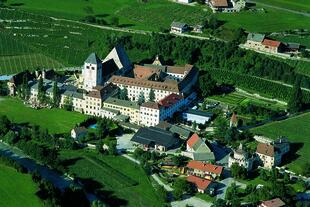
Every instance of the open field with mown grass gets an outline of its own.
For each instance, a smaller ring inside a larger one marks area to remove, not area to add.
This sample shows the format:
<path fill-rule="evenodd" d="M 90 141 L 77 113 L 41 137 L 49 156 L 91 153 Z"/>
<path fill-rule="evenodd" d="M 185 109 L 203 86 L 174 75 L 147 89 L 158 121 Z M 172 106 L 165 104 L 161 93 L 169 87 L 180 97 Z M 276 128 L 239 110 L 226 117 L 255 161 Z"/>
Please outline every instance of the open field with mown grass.
<path fill-rule="evenodd" d="M 260 127 L 255 128 L 251 130 L 253 133 L 260 134 L 275 139 L 281 136 L 285 136 L 293 143 L 292 146 L 293 150 L 297 150 L 296 155 L 287 166 L 291 169 L 297 172 L 301 172 L 302 166 L 310 160 L 310 153 L 309 155 L 310 147 L 310 112 L 298 116 L 281 121 L 273 122 Z"/>
<path fill-rule="evenodd" d="M 243 11 L 239 13 L 221 13 L 217 14 L 219 19 L 225 22 L 224 26 L 230 28 L 243 28 L 247 31 L 252 32 L 258 32 L 262 33 L 277 32 L 288 30 L 299 29 L 310 29 L 310 17 L 308 17 L 276 9 L 264 8 L 265 11 Z"/>
<path fill-rule="evenodd" d="M 36 185 L 32 180 L 30 175 L 26 174 L 18 173 L 15 169 L 2 164 L 0 164 L 0 206 L 7 207 L 42 207 L 43 205 L 39 198 L 35 195 L 38 189 Z"/>
<path fill-rule="evenodd" d="M 87 116 L 80 113 L 74 112 L 69 112 L 62 109 L 38 109 L 40 110 L 33 109 L 28 106 L 24 105 L 20 100 L 13 98 L 0 98 L 0 115 L 6 115 L 12 122 L 21 123 L 28 123 L 38 125 L 43 128 L 47 129 L 51 133 L 69 133 L 74 126 L 79 123 L 86 119 Z"/>
<path fill-rule="evenodd" d="M 116 156 L 100 155 L 94 152 L 80 150 L 82 151 L 62 151 L 60 155 L 62 160 L 66 163 L 65 167 L 67 168 L 70 174 L 74 174 L 78 177 L 85 181 L 84 182 L 94 186 L 97 190 L 101 190 L 107 198 L 106 201 L 113 206 L 118 206 L 117 204 L 132 206 L 163 206 L 163 204 L 160 200 L 148 177 L 140 166 L 121 156 Z"/>
<path fill-rule="evenodd" d="M 287 9 L 304 12 L 310 12 L 310 2 L 307 0 L 253 0 L 254 2 L 261 3 L 273 6 L 275 6 Z"/>

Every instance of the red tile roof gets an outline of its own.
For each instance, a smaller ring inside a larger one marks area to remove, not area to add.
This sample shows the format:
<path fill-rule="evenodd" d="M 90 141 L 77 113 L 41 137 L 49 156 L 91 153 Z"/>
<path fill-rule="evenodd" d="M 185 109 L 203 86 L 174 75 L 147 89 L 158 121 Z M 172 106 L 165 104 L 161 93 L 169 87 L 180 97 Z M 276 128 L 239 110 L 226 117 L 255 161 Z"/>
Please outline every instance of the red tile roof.
<path fill-rule="evenodd" d="M 208 163 L 204 163 L 199 161 L 191 160 L 193 161 L 190 161 L 187 165 L 188 168 L 200 170 L 206 172 L 213 173 L 219 175 L 222 173 L 223 169 L 223 167 L 221 166 L 213 165 Z"/>
<path fill-rule="evenodd" d="M 237 119 L 237 114 L 235 113 L 233 113 L 231 117 L 231 122 L 235 124 L 235 122 L 236 124 L 238 120 Z"/>
<path fill-rule="evenodd" d="M 200 139 L 198 135 L 195 133 L 188 139 L 187 144 L 187 146 L 188 144 L 190 148 L 191 146 L 191 149 L 193 145 Z"/>
<path fill-rule="evenodd" d="M 158 74 L 161 72 L 161 69 L 153 67 L 149 67 L 145 66 L 135 65 L 134 68 L 134 77 L 136 78 L 147 79 L 155 73 Z"/>
<path fill-rule="evenodd" d="M 285 205 L 285 204 L 281 199 L 277 198 L 271 200 L 265 201 L 264 200 L 260 206 L 267 207 L 281 207 Z"/>
<path fill-rule="evenodd" d="M 176 104 L 177 103 L 182 99 L 183 99 L 183 96 L 173 93 L 169 95 L 159 101 L 159 104 L 164 107 L 167 108 L 171 107 L 171 106 Z"/>
<path fill-rule="evenodd" d="M 281 42 L 268 39 L 264 39 L 262 43 L 263 45 L 273 47 L 279 47 L 281 43 Z"/>
<path fill-rule="evenodd" d="M 257 145 L 257 149 L 256 152 L 260 154 L 266 155 L 271 157 L 275 157 L 274 156 L 275 151 L 274 146 L 273 146 L 269 144 L 264 143 L 260 143 Z"/>
<path fill-rule="evenodd" d="M 211 0 L 211 2 L 212 6 L 217 7 L 228 7 L 228 1 L 226 0 Z"/>
<path fill-rule="evenodd" d="M 143 107 L 155 109 L 159 109 L 160 107 L 158 103 L 152 102 L 146 102 L 141 105 Z"/>
<path fill-rule="evenodd" d="M 210 180 L 204 179 L 194 176 L 191 175 L 187 177 L 187 181 L 192 183 L 196 185 L 198 189 L 205 190 L 209 187 L 208 186 L 213 182 Z"/>
<path fill-rule="evenodd" d="M 191 69 L 192 71 L 193 65 L 187 64 L 184 66 L 167 66 L 167 73 L 182 74 L 188 73 Z"/>

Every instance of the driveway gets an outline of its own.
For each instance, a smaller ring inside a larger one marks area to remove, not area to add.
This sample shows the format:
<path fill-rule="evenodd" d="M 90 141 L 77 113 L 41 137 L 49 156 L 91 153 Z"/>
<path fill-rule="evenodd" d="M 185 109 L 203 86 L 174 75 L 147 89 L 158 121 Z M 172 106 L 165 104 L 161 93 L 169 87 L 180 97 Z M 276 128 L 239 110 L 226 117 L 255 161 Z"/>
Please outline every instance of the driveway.
<path fill-rule="evenodd" d="M 224 180 L 220 181 L 218 185 L 220 187 L 217 190 L 217 199 L 222 198 L 220 199 L 225 199 L 225 196 L 227 188 L 233 183 L 236 183 L 237 186 L 244 189 L 246 188 L 246 185 L 237 181 L 233 178 L 229 177 L 231 178 L 222 179 Z"/>
<path fill-rule="evenodd" d="M 189 206 L 198 207 L 211 207 L 212 203 L 208 202 L 205 201 L 199 198 L 195 197 L 191 197 L 180 201 L 175 201 L 171 202 L 171 206 L 174 207 L 185 207 Z"/>
<path fill-rule="evenodd" d="M 134 151 L 135 149 L 134 145 L 133 147 L 133 142 L 130 141 L 134 134 L 123 134 L 122 136 L 118 136 L 116 137 L 117 141 L 117 147 L 116 145 L 117 150 L 122 151 Z"/>

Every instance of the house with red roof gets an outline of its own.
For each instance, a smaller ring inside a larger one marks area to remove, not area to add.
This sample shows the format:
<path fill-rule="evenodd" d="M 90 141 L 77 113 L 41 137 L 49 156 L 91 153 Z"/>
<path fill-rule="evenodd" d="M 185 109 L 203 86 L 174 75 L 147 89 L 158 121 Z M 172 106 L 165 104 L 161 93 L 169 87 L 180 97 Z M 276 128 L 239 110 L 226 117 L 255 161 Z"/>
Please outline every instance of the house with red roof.
<path fill-rule="evenodd" d="M 277 41 L 265 38 L 262 42 L 263 47 L 262 48 L 263 51 L 271 53 L 278 53 L 282 51 L 283 44 L 279 41 Z"/>
<path fill-rule="evenodd" d="M 203 162 L 207 162 L 215 159 L 215 157 L 213 153 L 202 138 L 199 137 L 198 134 L 194 133 L 187 141 L 187 145 L 186 152 L 183 152 L 182 155 L 191 158 L 191 159 Z"/>
<path fill-rule="evenodd" d="M 200 162 L 200 161 L 193 160 L 189 162 L 186 167 L 187 169 L 187 174 L 190 175 L 196 176 L 207 179 L 212 180 L 214 180 L 221 177 L 223 171 L 223 167 L 222 166 L 212 165 L 214 164 Z"/>
<path fill-rule="evenodd" d="M 283 207 L 287 205 L 279 198 L 273 198 L 275 199 L 264 201 L 257 207 Z"/>
<path fill-rule="evenodd" d="M 213 194 L 215 190 L 215 182 L 214 182 L 211 180 L 201 178 L 196 176 L 191 175 L 187 177 L 187 181 L 194 184 L 196 187 L 198 192 L 201 193 L 208 193 Z"/>

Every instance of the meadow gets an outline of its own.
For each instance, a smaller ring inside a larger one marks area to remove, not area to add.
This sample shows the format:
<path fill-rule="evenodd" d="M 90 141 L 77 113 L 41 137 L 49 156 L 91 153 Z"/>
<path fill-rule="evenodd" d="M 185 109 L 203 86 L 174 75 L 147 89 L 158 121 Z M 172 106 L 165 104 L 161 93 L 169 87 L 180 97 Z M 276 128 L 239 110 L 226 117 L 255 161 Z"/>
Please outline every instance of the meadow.
<path fill-rule="evenodd" d="M 28 207 L 42 207 L 43 205 L 39 198 L 35 195 L 38 189 L 36 185 L 32 180 L 30 174 L 24 174 L 18 173 L 15 169 L 2 164 L 0 164 L 0 206 L 11 207 L 21 207 L 19 206 Z"/>
<path fill-rule="evenodd" d="M 310 112 L 298 116 L 281 121 L 275 122 L 258 127 L 251 130 L 253 132 L 257 134 L 261 134 L 270 138 L 275 139 L 281 136 L 286 136 L 293 144 L 293 150 L 297 150 L 295 160 L 294 160 L 286 165 L 295 172 L 301 172 L 302 166 L 308 162 L 310 157 L 309 155 L 310 145 L 310 139 L 309 141 L 310 133 Z"/>
<path fill-rule="evenodd" d="M 43 128 L 48 130 L 50 134 L 51 133 L 69 133 L 74 126 L 79 123 L 86 119 L 87 116 L 80 113 L 74 112 L 69 112 L 62 109 L 41 109 L 39 110 L 33 109 L 23 104 L 20 100 L 13 98 L 0 98 L 0 115 L 6 115 L 12 122 L 19 123 L 29 123 L 34 125 L 38 125 Z"/>
<path fill-rule="evenodd" d="M 91 185 L 96 186 L 97 190 L 101 190 L 108 198 L 106 199 L 112 206 L 118 204 L 133 206 L 162 206 L 163 204 L 160 200 L 148 177 L 140 166 L 132 162 L 121 156 L 117 156 L 99 155 L 93 151 L 63 151 L 59 154 L 61 158 L 65 163 L 69 163 L 65 166 L 68 169 L 69 173 L 74 174 L 85 182 Z"/>
<path fill-rule="evenodd" d="M 287 9 L 304 12 L 310 12 L 310 2 L 307 0 L 293 0 L 295 1 L 289 0 L 254 0 L 254 2 L 259 3 L 257 4 L 261 3 L 273 6 L 275 6 Z"/>

